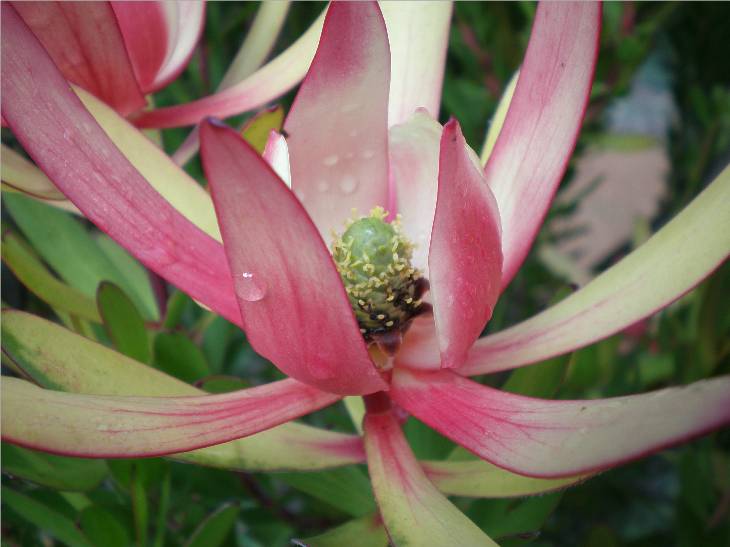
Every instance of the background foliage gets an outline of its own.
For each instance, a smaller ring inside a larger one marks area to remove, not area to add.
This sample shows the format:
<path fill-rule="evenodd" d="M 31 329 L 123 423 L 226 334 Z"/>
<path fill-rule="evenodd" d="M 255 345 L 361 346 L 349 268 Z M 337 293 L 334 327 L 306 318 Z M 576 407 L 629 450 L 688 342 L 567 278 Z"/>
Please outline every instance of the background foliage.
<path fill-rule="evenodd" d="M 53 457 L 3 445 L 2 545 L 197 545 L 286 546 L 292 538 L 314 536 L 349 519 L 369 514 L 375 509 L 364 466 L 313 473 L 232 473 L 171 462 L 163 459 L 90 461 Z M 611 264 L 687 204 L 730 159 L 730 79 L 727 39 L 730 34 L 730 5 L 721 3 L 626 3 L 606 3 L 599 66 L 585 126 L 563 190 L 570 188 L 580 158 L 605 150 L 631 155 L 649 146 L 661 152 L 670 168 L 658 176 L 666 185 L 651 217 L 639 218 L 622 243 L 598 262 L 597 270 Z M 36 275 L 23 283 L 3 266 L 3 304 L 59 321 L 126 354 L 215 393 L 270 381 L 281 375 L 247 345 L 244 335 L 225 321 L 200 309 L 185 295 L 152 279 L 109 239 L 76 218 L 20 197 L 3 195 L 3 260 L 21 264 Z M 470 517 L 504 545 L 577 546 L 730 545 L 730 433 L 726 430 L 603 474 L 565 492 L 518 500 L 454 500 Z M 635 328 L 564 358 L 484 380 L 491 384 L 535 396 L 565 398 L 610 396 L 638 392 L 730 371 L 730 317 L 727 312 L 729 270 L 726 264 L 716 275 L 664 312 Z M 451 114 L 460 120 L 469 143 L 478 151 L 499 96 L 523 56 L 535 7 L 531 2 L 456 4 L 443 95 L 442 122 Z M 542 248 L 560 249 L 564 241 L 581 234 L 556 231 L 560 219 L 570 218 L 600 183 L 599 179 L 584 191 L 554 208 L 524 268 L 502 298 L 488 330 L 500 329 L 524 318 L 569 293 L 576 282 L 571 253 L 562 253 L 562 269 L 539 253 Z M 255 12 L 256 4 L 210 3 L 203 42 L 184 76 L 154 98 L 158 106 L 186 101 L 212 92 L 236 51 Z M 405 428 L 418 457 L 445 458 L 454 445 L 411 418 Z M 279 52 L 301 34 L 324 6 L 320 3 L 294 3 L 277 47 Z M 344 431 L 354 430 L 341 405 L 307 418 L 311 423 Z M 640 176 L 622 186 L 625 206 L 646 191 Z M 100 315 L 101 325 L 61 311 L 73 299 L 89 316 Z M 172 153 L 188 130 L 164 131 L 164 147 Z M 160 318 L 154 300 L 163 294 L 167 312 Z M 650 89 L 649 100 L 636 106 L 630 99 Z M 200 166 L 194 162 L 188 169 L 202 181 Z M 54 293 L 52 306 L 36 295 Z M 13 145 L 12 136 L 3 133 L 4 141 Z M 281 101 L 288 108 L 292 93 Z"/>

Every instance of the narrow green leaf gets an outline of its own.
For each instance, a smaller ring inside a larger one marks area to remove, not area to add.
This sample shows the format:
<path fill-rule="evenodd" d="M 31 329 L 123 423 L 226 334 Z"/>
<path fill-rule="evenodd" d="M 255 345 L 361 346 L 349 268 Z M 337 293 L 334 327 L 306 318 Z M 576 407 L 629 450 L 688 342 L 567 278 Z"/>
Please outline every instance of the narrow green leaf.
<path fill-rule="evenodd" d="M 70 519 L 47 506 L 25 495 L 3 486 L 2 491 L 2 499 L 4 504 L 20 516 L 48 534 L 71 547 L 92 547 L 92 544 Z"/>
<path fill-rule="evenodd" d="M 62 282 L 52 275 L 45 266 L 22 242 L 18 236 L 7 231 L 2 237 L 2 259 L 20 281 L 25 286 L 34 294 L 53 308 L 57 309 L 82 318 L 97 322 L 101 321 L 95 302 L 81 291 Z"/>
<path fill-rule="evenodd" d="M 2 460 L 3 472 L 58 490 L 73 491 L 88 491 L 96 487 L 104 478 L 108 472 L 105 462 L 101 460 L 93 460 L 63 457 L 34 451 L 2 443 Z"/>
<path fill-rule="evenodd" d="M 223 544 L 231 531 L 238 515 L 240 509 L 237 505 L 226 504 L 207 517 L 197 528 L 190 539 L 186 544 L 186 547 L 217 547 Z"/>
<path fill-rule="evenodd" d="M 443 459 L 454 449 L 454 443 L 417 419 L 410 417 L 403 425 L 403 430 L 410 446 L 417 458 L 422 459 Z"/>
<path fill-rule="evenodd" d="M 145 326 L 144 320 L 137 310 L 134 304 L 118 286 L 108 282 L 103 282 L 99 287 L 97 295 L 99 310 L 108 333 L 115 347 L 122 353 L 140 362 L 147 363 L 151 362 L 151 354 L 149 338 Z"/>
<path fill-rule="evenodd" d="M 166 314 L 163 323 L 163 328 L 171 330 L 177 327 L 188 304 L 191 300 L 186 294 L 178 290 L 174 290 L 168 299 Z"/>
<path fill-rule="evenodd" d="M 202 345 L 205 354 L 212 370 L 217 372 L 222 370 L 225 361 L 226 349 L 229 345 L 228 343 L 236 329 L 233 325 L 221 317 L 215 317 L 207 328 L 204 333 Z"/>
<path fill-rule="evenodd" d="M 153 547 L 163 547 L 165 542 L 165 534 L 167 527 L 167 514 L 169 510 L 171 486 L 171 474 L 169 468 L 165 472 L 160 491 L 159 501 L 157 509 L 156 529 Z"/>
<path fill-rule="evenodd" d="M 251 386 L 249 382 L 240 378 L 233 376 L 216 375 L 207 377 L 198 384 L 200 388 L 209 393 L 225 393 L 247 388 Z"/>
<path fill-rule="evenodd" d="M 148 531 L 148 523 L 149 515 L 147 494 L 143 478 L 140 474 L 139 469 L 136 465 L 132 473 L 130 490 L 137 543 L 138 547 L 145 547 L 147 543 Z"/>
<path fill-rule="evenodd" d="M 523 501 L 509 500 L 480 500 L 470 507 L 467 514 L 493 537 L 500 538 L 539 531 L 560 500 L 562 493 L 553 493 L 538 497 L 533 497 Z"/>
<path fill-rule="evenodd" d="M 3 198 L 3 202 L 14 220 L 33 247 L 39 254 L 63 280 L 89 297 L 95 298 L 97 288 L 101 281 L 110 281 L 123 288 L 141 309 L 148 309 L 149 305 L 144 304 L 145 297 L 137 294 L 134 284 L 128 282 L 125 276 L 108 256 L 80 220 L 65 212 L 19 194 L 5 194 Z"/>
<path fill-rule="evenodd" d="M 100 248 L 123 276 L 126 281 L 121 286 L 129 295 L 144 317 L 149 320 L 155 321 L 159 320 L 159 311 L 156 298 L 150 282 L 148 271 L 136 260 L 104 233 L 97 233 L 95 239 Z"/>
<path fill-rule="evenodd" d="M 81 512 L 80 519 L 81 528 L 93 544 L 97 546 L 112 547 L 127 547 L 131 542 L 128 532 L 122 523 L 111 513 L 105 509 L 99 506 L 90 506 Z"/>
<path fill-rule="evenodd" d="M 374 512 L 376 508 L 369 480 L 363 471 L 358 466 L 349 466 L 330 470 L 304 473 L 279 473 L 276 477 L 291 486 L 331 505 L 335 508 L 355 517 L 359 517 Z"/>
<path fill-rule="evenodd" d="M 158 333 L 154 340 L 154 362 L 157 368 L 186 382 L 193 382 L 211 373 L 203 354 L 199 347 L 183 334 L 177 333 Z"/>
<path fill-rule="evenodd" d="M 386 547 L 390 544 L 384 527 L 377 514 L 371 514 L 345 523 L 322 534 L 301 540 L 292 540 L 295 545 L 303 547 L 339 547 L 343 546 L 354 547 Z"/>
<path fill-rule="evenodd" d="M 558 389 L 565 379 L 572 354 L 568 354 L 550 359 L 537 364 L 515 369 L 502 387 L 502 390 L 518 394 L 539 398 L 549 398 L 555 395 Z"/>

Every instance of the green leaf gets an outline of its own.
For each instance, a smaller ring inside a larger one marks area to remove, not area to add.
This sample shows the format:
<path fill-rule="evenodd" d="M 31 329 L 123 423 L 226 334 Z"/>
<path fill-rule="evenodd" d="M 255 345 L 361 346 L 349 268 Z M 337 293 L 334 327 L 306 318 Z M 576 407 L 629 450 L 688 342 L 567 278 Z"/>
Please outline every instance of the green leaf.
<path fill-rule="evenodd" d="M 131 541 L 127 530 L 112 513 L 99 506 L 90 506 L 81 512 L 80 517 L 80 522 L 82 530 L 94 545 L 108 547 L 125 547 L 129 545 Z"/>
<path fill-rule="evenodd" d="M 137 310 L 134 304 L 118 286 L 108 282 L 102 282 L 98 289 L 97 300 L 103 322 L 114 345 L 120 352 L 140 362 L 147 363 L 151 362 L 151 354 L 149 338 L 145 326 L 144 320 Z"/>
<path fill-rule="evenodd" d="M 205 331 L 202 344 L 203 350 L 213 371 L 222 371 L 225 360 L 226 349 L 232 336 L 236 329 L 234 325 L 221 317 L 216 317 L 210 324 Z"/>
<path fill-rule="evenodd" d="M 358 466 L 349 466 L 330 470 L 304 473 L 280 473 L 275 476 L 291 486 L 329 504 L 335 508 L 355 517 L 359 517 L 374 512 L 376 508 L 369 480 L 363 471 Z"/>
<path fill-rule="evenodd" d="M 48 271 L 44 264 L 25 246 L 17 235 L 7 232 L 2 237 L 2 259 L 24 285 L 39 298 L 54 308 L 82 318 L 97 322 L 102 321 L 94 300 L 75 288 L 60 281 Z"/>
<path fill-rule="evenodd" d="M 215 375 L 217 376 L 210 376 L 204 379 L 198 384 L 200 388 L 209 393 L 226 393 L 251 387 L 250 383 L 240 378 L 233 376 Z"/>
<path fill-rule="evenodd" d="M 95 298 L 98 285 L 104 280 L 110 281 L 123 288 L 133 299 L 140 309 L 149 309 L 149 302 L 145 305 L 145 296 L 137 294 L 134 285 L 129 282 L 79 220 L 70 214 L 21 195 L 7 193 L 3 198 L 3 202 L 14 220 L 33 247 L 60 277 L 70 285 L 83 292 L 86 296 Z"/>
<path fill-rule="evenodd" d="M 93 460 L 63 457 L 34 451 L 2 443 L 2 460 L 3 472 L 58 490 L 73 491 L 84 491 L 93 490 L 104 478 L 109 470 L 103 460 Z"/>
<path fill-rule="evenodd" d="M 159 320 L 159 311 L 156 298 L 151 285 L 148 271 L 136 260 L 104 233 L 98 233 L 94 238 L 103 252 L 121 273 L 126 281 L 122 286 L 132 299 L 144 317 L 149 320 L 155 321 Z"/>
<path fill-rule="evenodd" d="M 515 369 L 501 389 L 505 391 L 538 398 L 550 398 L 556 393 L 566 376 L 571 356 L 570 354 L 546 360 L 540 363 Z"/>
<path fill-rule="evenodd" d="M 166 522 L 170 504 L 171 480 L 171 474 L 169 468 L 165 472 L 162 480 L 157 510 L 156 529 L 153 547 L 163 547 L 164 543 L 167 526 Z"/>
<path fill-rule="evenodd" d="M 186 544 L 186 547 L 217 547 L 223 544 L 230 533 L 236 521 L 240 508 L 236 505 L 226 504 L 207 517 L 197 528 L 190 539 Z"/>
<path fill-rule="evenodd" d="M 343 546 L 354 547 L 386 547 L 390 544 L 384 527 L 377 514 L 371 514 L 345 523 L 322 534 L 301 540 L 293 540 L 294 545 L 305 547 L 339 547 Z"/>
<path fill-rule="evenodd" d="M 139 466 L 133 466 L 130 489 L 134 519 L 136 537 L 138 546 L 143 547 L 147 544 L 149 515 L 147 495 L 145 481 Z"/>
<path fill-rule="evenodd" d="M 422 459 L 440 459 L 444 458 L 451 452 L 455 444 L 422 422 L 414 418 L 409 418 L 403 426 L 403 429 L 410 446 L 417 458 Z"/>
<path fill-rule="evenodd" d="M 154 340 L 154 362 L 157 368 L 186 382 L 194 382 L 211 373 L 201 349 L 184 335 L 179 333 L 158 333 Z"/>
<path fill-rule="evenodd" d="M 48 534 L 71 547 L 92 547 L 92 544 L 76 526 L 72 520 L 52 509 L 46 505 L 18 492 L 4 486 L 2 486 L 2 502 L 21 517 Z"/>
<path fill-rule="evenodd" d="M 173 329 L 177 327 L 188 304 L 191 300 L 186 294 L 178 290 L 174 290 L 168 299 L 166 314 L 163 323 L 163 328 L 168 329 Z"/>
<path fill-rule="evenodd" d="M 500 538 L 539 531 L 548 517 L 559 503 L 562 493 L 554 493 L 542 496 L 530 498 L 524 501 L 510 500 L 480 500 L 471 506 L 467 514 L 493 537 Z"/>

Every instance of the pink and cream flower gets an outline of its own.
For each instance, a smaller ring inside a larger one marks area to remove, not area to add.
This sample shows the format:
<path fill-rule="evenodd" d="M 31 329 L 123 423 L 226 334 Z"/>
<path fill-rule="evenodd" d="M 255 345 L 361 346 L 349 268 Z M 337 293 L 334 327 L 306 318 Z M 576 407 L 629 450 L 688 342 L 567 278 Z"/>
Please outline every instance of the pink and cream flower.
<path fill-rule="evenodd" d="M 32 380 L 42 378 L 72 393 L 42 389 L 23 379 L 3 380 L 3 439 L 31 448 L 84 457 L 137 457 L 167 455 L 189 461 L 232 467 L 265 454 L 278 463 L 257 463 L 259 468 L 287 467 L 277 450 L 293 452 L 297 470 L 366 460 L 383 522 L 394 544 L 487 545 L 492 541 L 445 497 L 445 493 L 467 495 L 484 473 L 471 462 L 418 462 L 406 442 L 396 415 L 404 410 L 488 462 L 522 477 L 520 494 L 549 490 L 730 423 L 730 378 L 722 377 L 651 393 L 600 400 L 552 401 L 514 395 L 476 383 L 468 377 L 512 369 L 577 349 L 610 335 L 659 310 L 687 292 L 726 259 L 730 246 L 726 206 L 730 196 L 730 169 L 726 169 L 696 200 L 636 251 L 558 304 L 502 332 L 479 338 L 500 294 L 524 261 L 565 170 L 588 100 L 598 47 L 601 6 L 596 3 L 546 3 L 539 6 L 521 72 L 495 145 L 483 169 L 453 120 L 442 127 L 433 119 L 437 115 L 450 9 L 434 6 L 436 29 L 410 35 L 388 24 L 376 3 L 332 3 L 315 57 L 280 134 L 271 136 L 265 160 L 220 121 L 203 120 L 201 126 L 202 157 L 213 200 L 123 119 L 81 91 L 82 104 L 55 64 L 15 11 L 3 3 L 2 112 L 20 143 L 55 185 L 90 219 L 148 267 L 204 305 L 242 327 L 253 347 L 291 378 L 225 395 L 204 395 L 69 332 L 17 311 L 4 314 L 4 351 Z M 403 341 L 389 360 L 382 357 L 375 337 L 365 338 L 342 263 L 333 262 L 331 230 L 342 231 L 354 208 L 361 217 L 377 207 L 400 217 L 399 236 L 413 244 L 408 265 L 428 279 L 431 310 L 395 325 Z M 365 397 L 364 439 L 290 424 L 279 425 L 340 400 L 344 395 Z M 75 345 L 73 355 L 53 353 L 52 339 Z M 420 42 L 434 53 L 424 58 Z M 109 386 L 110 375 L 126 379 Z"/>

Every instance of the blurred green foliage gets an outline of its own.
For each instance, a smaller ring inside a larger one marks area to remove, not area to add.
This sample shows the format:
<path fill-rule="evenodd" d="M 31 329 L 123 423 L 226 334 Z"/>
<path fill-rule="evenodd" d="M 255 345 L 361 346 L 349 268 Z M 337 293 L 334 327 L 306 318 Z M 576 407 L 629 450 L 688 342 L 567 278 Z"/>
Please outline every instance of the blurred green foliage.
<path fill-rule="evenodd" d="M 357 466 L 314 473 L 232 473 L 155 459 L 96 462 L 46 455 L 10 446 L 3 446 L 2 545 L 191 546 L 284 546 L 294 537 L 314 536 L 312 545 L 335 545 L 343 530 L 362 530 L 375 508 L 365 468 Z M 4 199 L 3 244 L 12 233 L 12 249 L 27 251 L 14 259 L 56 276 L 64 291 L 74 290 L 99 308 L 81 317 L 57 298 L 44 298 L 42 290 L 29 291 L 9 269 L 3 268 L 3 304 L 56 319 L 76 331 L 213 393 L 276 380 L 282 375 L 251 349 L 240 330 L 196 306 L 187 296 L 147 275 L 127 254 L 85 222 L 18 196 Z M 455 499 L 456 504 L 504 545 L 612 547 L 670 545 L 686 547 L 730 545 L 730 432 L 722 431 L 695 442 L 612 470 L 566 491 L 528 499 L 500 500 Z M 730 35 L 730 5 L 722 3 L 604 3 L 604 25 L 595 85 L 576 156 L 590 143 L 607 137 L 607 110 L 628 92 L 641 66 L 658 57 L 668 77 L 665 86 L 674 107 L 665 144 L 671 166 L 667 192 L 653 227 L 657 228 L 689 202 L 730 158 L 730 77 L 727 40 Z M 716 275 L 632 334 L 620 334 L 571 355 L 483 380 L 517 393 L 558 398 L 596 397 L 632 393 L 730 372 L 730 315 L 727 310 L 730 269 L 726 264 Z M 478 151 L 502 90 L 522 59 L 535 7 L 531 2 L 487 3 L 457 3 L 451 31 L 441 117 L 457 116 L 470 144 Z M 212 92 L 242 40 L 256 10 L 255 3 L 209 3 L 204 40 L 183 77 L 155 96 L 157 106 L 183 102 Z M 489 332 L 513 324 L 570 292 L 571 287 L 545 267 L 534 251 L 496 308 Z M 453 444 L 412 418 L 404 427 L 417 456 L 424 458 L 468 457 Z M 294 3 L 275 51 L 281 51 L 306 29 L 325 5 L 318 3 Z M 341 404 L 306 418 L 312 424 L 343 431 L 354 430 Z M 163 132 L 165 148 L 173 152 L 187 134 L 186 128 Z M 200 166 L 194 160 L 188 170 L 202 181 Z M 551 212 L 548 221 L 570 212 L 569 208 Z M 351 523 L 320 538 L 321 533 L 347 522 Z M 608 265 L 629 247 L 606 259 Z M 551 237 L 544 229 L 537 244 Z M 287 108 L 292 92 L 280 101 Z"/>

